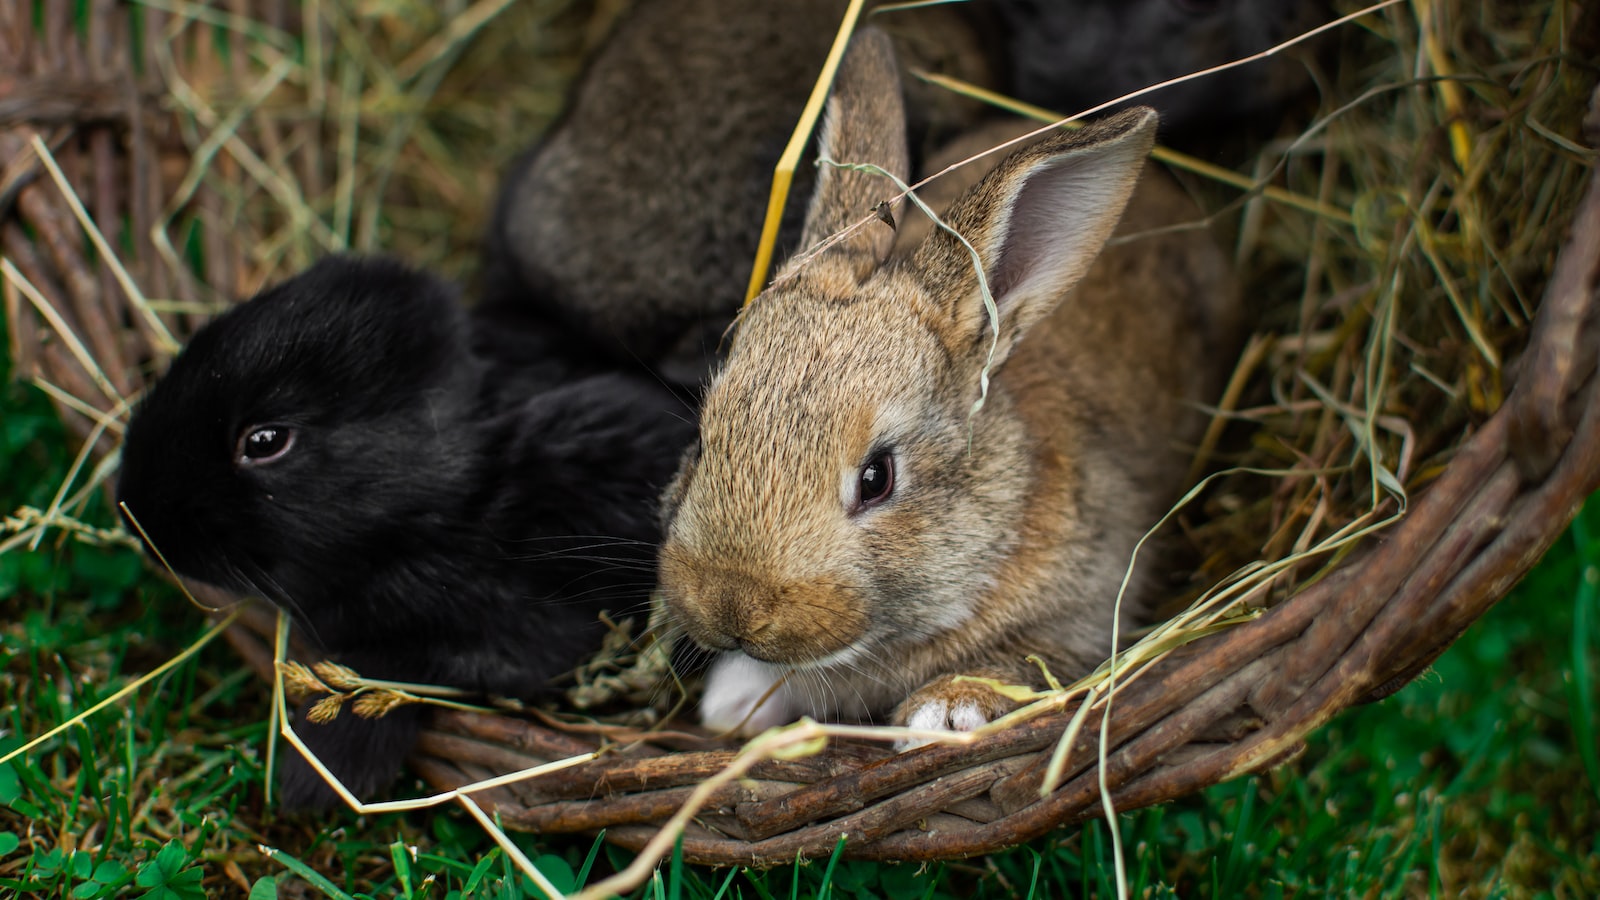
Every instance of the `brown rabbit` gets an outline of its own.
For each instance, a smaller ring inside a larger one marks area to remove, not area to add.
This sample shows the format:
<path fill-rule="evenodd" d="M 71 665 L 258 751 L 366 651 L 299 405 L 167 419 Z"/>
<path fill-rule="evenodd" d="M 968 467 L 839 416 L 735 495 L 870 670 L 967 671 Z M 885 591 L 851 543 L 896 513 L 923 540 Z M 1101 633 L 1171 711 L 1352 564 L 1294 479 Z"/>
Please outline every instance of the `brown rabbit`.
<path fill-rule="evenodd" d="M 1162 515 L 1182 485 L 1184 442 L 1192 440 L 1231 360 L 1237 297 L 1224 257 L 1202 232 L 1172 232 L 1102 250 L 1133 194 L 1127 223 L 1135 229 L 1195 220 L 1198 214 L 1176 187 L 1153 172 L 1134 190 L 1156 129 L 1156 113 L 1141 107 L 1073 132 L 1059 131 L 1012 154 L 956 200 L 943 217 L 972 247 L 940 230 L 904 254 L 890 255 L 896 233 L 875 219 L 812 259 L 797 258 L 740 319 L 729 358 L 708 389 L 700 435 L 666 497 L 661 589 L 672 621 L 703 647 L 723 652 L 709 672 L 701 713 L 706 726 L 754 731 L 802 715 L 857 721 L 891 715 L 896 724 L 969 731 L 1007 710 L 1010 702 L 962 674 L 1034 684 L 1040 673 L 1025 657 L 1037 655 L 1062 679 L 1082 675 L 1111 650 L 1114 601 L 1136 540 Z M 903 177 L 906 167 L 893 48 L 870 30 L 857 37 L 836 83 L 819 153 L 840 162 L 867 162 Z M 897 188 L 883 176 L 824 166 L 807 216 L 802 247 L 854 224 Z M 984 308 L 974 251 L 998 310 L 997 332 Z M 1144 611 L 1137 582 L 1122 609 L 1126 618 Z M 993 373 L 984 403 L 974 412 L 986 365 Z"/>

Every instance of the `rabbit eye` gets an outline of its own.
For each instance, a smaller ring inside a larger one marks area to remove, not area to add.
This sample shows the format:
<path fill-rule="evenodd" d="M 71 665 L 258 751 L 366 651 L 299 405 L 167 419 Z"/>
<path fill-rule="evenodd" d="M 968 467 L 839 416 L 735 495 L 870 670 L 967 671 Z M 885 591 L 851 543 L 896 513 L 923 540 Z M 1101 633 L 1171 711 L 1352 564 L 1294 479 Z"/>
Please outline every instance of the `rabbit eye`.
<path fill-rule="evenodd" d="M 272 462 L 284 456 L 294 443 L 295 432 L 291 427 L 280 425 L 265 425 L 252 427 L 246 431 L 240 439 L 236 454 L 236 461 L 242 465 L 254 465 Z"/>
<path fill-rule="evenodd" d="M 856 511 L 860 511 L 883 502 L 891 495 L 894 485 L 894 460 L 892 452 L 884 451 L 873 456 L 860 470 Z"/>

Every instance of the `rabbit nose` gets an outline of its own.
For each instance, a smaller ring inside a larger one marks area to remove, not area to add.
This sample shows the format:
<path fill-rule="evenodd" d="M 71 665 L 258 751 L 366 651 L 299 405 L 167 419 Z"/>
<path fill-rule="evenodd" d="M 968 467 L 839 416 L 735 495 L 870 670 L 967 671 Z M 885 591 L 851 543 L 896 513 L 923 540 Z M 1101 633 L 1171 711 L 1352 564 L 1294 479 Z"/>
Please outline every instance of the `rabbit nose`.
<path fill-rule="evenodd" d="M 744 585 L 717 585 L 701 592 L 697 604 L 700 622 L 710 643 L 722 650 L 740 649 L 758 635 L 771 629 L 772 620 Z"/>
<path fill-rule="evenodd" d="M 774 623 L 766 618 L 753 620 L 747 616 L 740 616 L 736 618 L 721 620 L 714 625 L 712 631 L 717 650 L 739 650 L 755 658 L 762 659 L 770 655 L 770 651 L 764 653 L 762 649 L 774 639 Z M 726 647 L 720 644 L 726 641 Z"/>
<path fill-rule="evenodd" d="M 703 634 L 697 635 L 697 639 L 709 648 L 719 650 L 738 650 L 753 658 L 774 663 L 774 644 L 780 644 L 777 623 L 765 616 L 753 616 L 741 609 L 740 614 L 720 617 L 709 623 Z"/>
<path fill-rule="evenodd" d="M 746 627 L 737 639 L 738 648 L 750 657 L 760 660 L 771 662 L 780 661 L 771 658 L 771 643 L 774 637 L 775 623 L 769 620 L 759 623 L 754 629 Z"/>
<path fill-rule="evenodd" d="M 748 636 L 748 630 L 745 626 L 745 618 L 737 608 L 722 604 L 704 603 L 689 607 L 690 613 L 688 617 L 689 631 L 695 641 L 708 649 L 728 651 L 741 649 L 744 641 Z"/>
<path fill-rule="evenodd" d="M 722 651 L 729 651 L 741 649 L 742 645 L 739 639 L 715 628 L 694 632 L 692 636 L 699 643 L 708 649 Z"/>

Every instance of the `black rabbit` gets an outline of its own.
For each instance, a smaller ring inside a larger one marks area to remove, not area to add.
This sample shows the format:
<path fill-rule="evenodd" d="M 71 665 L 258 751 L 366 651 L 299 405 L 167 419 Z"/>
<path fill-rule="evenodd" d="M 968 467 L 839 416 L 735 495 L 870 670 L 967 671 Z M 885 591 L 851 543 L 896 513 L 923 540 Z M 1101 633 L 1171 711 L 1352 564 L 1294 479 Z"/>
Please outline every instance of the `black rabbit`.
<path fill-rule="evenodd" d="M 1004 25 L 1016 97 L 1065 113 L 1074 113 L 1142 88 L 1257 53 L 1335 17 L 1330 0 L 987 0 Z M 1131 103 L 1156 107 L 1168 136 L 1192 137 L 1220 122 L 1269 115 L 1311 84 L 1302 49 L 1146 95 Z"/>
<path fill-rule="evenodd" d="M 657 496 L 694 433 L 694 421 L 674 395 L 644 377 L 598 371 L 582 360 L 569 339 L 504 307 L 469 315 L 446 283 L 388 260 L 334 257 L 236 307 L 200 330 L 136 411 L 126 433 L 117 495 L 176 572 L 232 591 L 260 595 L 284 608 L 311 643 L 367 677 L 455 686 L 489 694 L 528 698 L 599 645 L 598 611 L 642 608 L 654 580 Z M 347 710 L 325 726 L 300 720 L 296 730 L 357 796 L 368 796 L 392 782 L 419 726 L 415 707 L 402 707 L 379 719 L 360 719 Z M 295 753 L 282 771 L 287 806 L 327 806 L 336 797 Z"/>

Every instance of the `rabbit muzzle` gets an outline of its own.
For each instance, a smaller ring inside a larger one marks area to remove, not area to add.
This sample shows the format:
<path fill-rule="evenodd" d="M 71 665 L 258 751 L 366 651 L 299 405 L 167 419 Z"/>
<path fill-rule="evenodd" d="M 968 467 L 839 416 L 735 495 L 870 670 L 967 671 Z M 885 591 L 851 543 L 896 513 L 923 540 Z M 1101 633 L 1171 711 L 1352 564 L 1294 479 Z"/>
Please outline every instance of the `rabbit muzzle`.
<path fill-rule="evenodd" d="M 815 580 L 777 583 L 715 568 L 664 565 L 662 583 L 668 609 L 697 644 L 712 650 L 739 650 L 756 660 L 798 666 L 830 658 L 856 645 L 867 633 L 868 618 L 858 593 L 845 585 Z"/>

